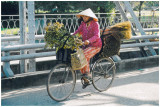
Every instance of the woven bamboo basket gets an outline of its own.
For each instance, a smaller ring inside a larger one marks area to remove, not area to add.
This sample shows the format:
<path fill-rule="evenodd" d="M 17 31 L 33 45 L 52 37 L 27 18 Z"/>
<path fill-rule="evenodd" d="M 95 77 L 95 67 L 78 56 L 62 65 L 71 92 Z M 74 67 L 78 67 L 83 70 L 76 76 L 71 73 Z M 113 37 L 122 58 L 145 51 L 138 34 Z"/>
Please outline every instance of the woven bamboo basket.
<path fill-rule="evenodd" d="M 85 66 L 86 66 L 88 62 L 87 61 L 84 54 L 83 50 L 80 48 L 76 50 L 78 51 L 72 54 L 71 55 L 71 61 L 72 69 L 75 70 L 80 70 L 81 69 Z"/>

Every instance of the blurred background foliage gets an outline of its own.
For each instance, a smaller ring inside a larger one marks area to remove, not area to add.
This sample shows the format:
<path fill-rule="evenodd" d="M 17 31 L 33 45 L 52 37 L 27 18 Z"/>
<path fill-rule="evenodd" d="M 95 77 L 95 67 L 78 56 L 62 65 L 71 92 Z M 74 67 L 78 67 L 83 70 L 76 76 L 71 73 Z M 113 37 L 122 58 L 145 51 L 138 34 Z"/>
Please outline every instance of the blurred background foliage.
<path fill-rule="evenodd" d="M 114 1 L 35 1 L 35 13 L 38 14 L 43 14 L 41 13 L 50 14 L 62 14 L 73 13 L 77 13 L 88 8 L 90 8 L 96 13 L 107 13 L 114 12 L 116 10 L 115 5 L 113 2 Z M 1 15 L 15 15 L 19 14 L 19 10 L 18 1 L 1 1 Z M 131 3 L 132 7 L 135 11 L 148 10 L 146 9 L 152 10 L 150 9 L 155 9 L 159 8 L 159 1 L 133 1 L 129 3 Z"/>

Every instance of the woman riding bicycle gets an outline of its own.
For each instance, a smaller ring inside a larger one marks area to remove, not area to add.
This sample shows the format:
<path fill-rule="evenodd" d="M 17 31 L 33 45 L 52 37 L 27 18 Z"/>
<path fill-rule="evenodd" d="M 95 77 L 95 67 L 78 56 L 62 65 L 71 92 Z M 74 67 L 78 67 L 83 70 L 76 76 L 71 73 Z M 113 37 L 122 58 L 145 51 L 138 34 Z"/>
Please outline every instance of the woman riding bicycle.
<path fill-rule="evenodd" d="M 85 46 L 82 47 L 84 51 L 84 54 L 86 58 L 88 63 L 85 67 L 80 70 L 83 76 L 85 75 L 89 78 L 91 78 L 89 63 L 91 58 L 95 55 L 100 51 L 102 46 L 102 42 L 100 36 L 100 30 L 99 26 L 98 19 L 95 15 L 90 8 L 88 9 L 87 9 L 83 11 L 76 15 L 78 18 L 82 19 L 81 25 L 79 27 L 75 32 L 73 35 L 79 34 L 78 33 L 82 35 L 82 41 L 83 41 Z M 86 79 L 83 81 L 88 82 L 88 80 Z"/>
<path fill-rule="evenodd" d="M 108 89 L 111 85 L 114 79 L 115 71 L 116 69 L 114 61 L 111 58 L 107 57 L 101 57 L 97 59 L 96 60 L 92 65 L 90 68 L 90 59 L 101 50 L 102 44 L 102 42 L 100 36 L 100 31 L 98 21 L 98 19 L 92 11 L 91 9 L 87 9 L 76 15 L 78 18 L 82 18 L 83 20 L 81 24 L 78 29 L 73 35 L 81 34 L 82 36 L 82 41 L 84 42 L 85 46 L 82 47 L 84 51 L 84 54 L 86 58 L 88 63 L 85 67 L 80 70 L 83 76 L 82 76 L 81 80 L 83 89 L 87 87 L 88 85 L 93 84 L 94 88 L 99 91 L 104 91 Z M 71 65 L 69 64 L 63 63 L 59 63 L 51 70 L 48 77 L 47 86 L 47 91 L 50 97 L 55 100 L 58 101 L 62 101 L 66 99 L 70 96 L 73 91 L 75 87 L 76 81 L 76 72 L 73 70 Z M 92 72 L 92 77 L 90 73 L 90 72 Z"/>

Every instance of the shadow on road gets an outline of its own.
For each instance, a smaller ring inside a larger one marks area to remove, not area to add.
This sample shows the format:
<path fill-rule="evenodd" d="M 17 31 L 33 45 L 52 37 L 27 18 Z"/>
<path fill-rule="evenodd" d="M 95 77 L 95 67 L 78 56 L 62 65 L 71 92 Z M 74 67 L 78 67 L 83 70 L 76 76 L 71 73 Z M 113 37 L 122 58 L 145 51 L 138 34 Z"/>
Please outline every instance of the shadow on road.
<path fill-rule="evenodd" d="M 149 84 L 147 83 L 155 84 L 159 84 L 159 72 L 155 70 L 156 71 L 146 71 L 140 70 L 136 72 L 129 72 L 124 74 L 126 75 L 120 74 L 122 75 L 117 75 L 114 82 L 113 83 L 111 88 L 104 93 L 105 92 L 99 92 L 94 89 L 93 86 L 86 87 L 88 88 L 86 89 L 81 91 L 81 95 L 80 93 L 79 95 L 77 91 L 73 96 L 75 96 L 70 100 L 77 99 L 82 100 L 83 103 L 83 97 L 90 96 L 91 96 L 88 100 L 84 99 L 84 102 L 90 100 L 93 102 L 95 102 L 99 100 L 104 100 L 103 103 L 97 103 L 97 106 L 98 105 L 102 105 L 112 103 L 114 103 L 126 106 L 136 106 L 145 105 L 147 104 L 156 106 L 159 105 L 159 101 L 157 100 L 147 100 L 147 98 L 144 100 L 143 98 L 142 100 L 133 98 L 126 97 L 115 95 L 117 94 L 111 94 L 115 92 L 110 93 L 114 87 L 114 91 L 116 91 L 122 86 L 136 84 L 141 84 L 142 88 L 143 86 L 143 84 Z M 112 100 L 113 98 L 115 99 L 114 101 L 110 100 L 109 101 L 104 99 L 94 98 L 92 100 L 92 94 L 95 94 L 101 96 L 110 97 Z M 135 93 L 137 94 L 138 92 L 141 94 L 139 91 L 144 91 L 133 87 L 133 89 L 129 90 L 126 91 L 126 95 L 128 93 Z M 80 105 L 87 106 L 92 106 L 96 105 L 95 103 L 91 104 L 82 104 Z M 80 85 L 76 87 L 81 87 L 81 84 L 76 84 L 78 85 Z M 151 96 L 147 96 L 147 92 L 145 96 L 149 97 Z M 87 94 L 82 94 L 82 93 L 86 93 Z M 149 94 L 149 89 L 148 92 Z M 154 90 L 157 91 L 159 90 Z M 124 92 L 123 94 L 125 94 Z M 137 93 L 136 92 L 137 90 Z M 158 96 L 158 93 L 157 94 Z"/>
<path fill-rule="evenodd" d="M 2 106 L 54 106 L 73 105 L 77 105 L 79 106 L 84 105 L 88 106 L 99 105 L 115 104 L 127 106 L 138 106 L 148 104 L 156 106 L 159 105 L 158 101 L 154 99 L 149 100 L 145 99 L 146 100 L 140 100 L 133 98 L 122 96 L 120 95 L 123 94 L 127 94 L 127 91 L 126 93 L 116 94 L 117 90 L 120 91 L 122 88 L 122 86 L 130 85 L 140 83 L 138 84 L 150 83 L 154 84 L 158 84 L 159 78 L 159 72 L 156 71 L 158 70 L 152 71 L 147 71 L 139 70 L 141 71 L 122 73 L 119 75 L 118 73 L 110 89 L 104 92 L 100 92 L 96 91 L 92 85 L 87 87 L 86 89 L 82 89 L 82 86 L 79 80 L 77 81 L 75 89 L 73 93 L 70 98 L 69 98 L 65 101 L 61 102 L 57 102 L 53 100 L 49 97 L 47 93 L 46 86 L 41 86 L 33 87 L 22 89 L 15 90 L 13 91 L 5 92 L 1 94 L 1 102 Z M 140 90 L 135 90 L 138 88 L 133 88 L 132 90 L 128 90 L 128 92 L 130 92 L 134 93 Z M 83 102 L 85 103 L 76 104 L 76 101 Z M 96 94 L 97 96 L 97 97 L 95 96 Z M 149 97 L 151 96 L 146 96 Z"/>

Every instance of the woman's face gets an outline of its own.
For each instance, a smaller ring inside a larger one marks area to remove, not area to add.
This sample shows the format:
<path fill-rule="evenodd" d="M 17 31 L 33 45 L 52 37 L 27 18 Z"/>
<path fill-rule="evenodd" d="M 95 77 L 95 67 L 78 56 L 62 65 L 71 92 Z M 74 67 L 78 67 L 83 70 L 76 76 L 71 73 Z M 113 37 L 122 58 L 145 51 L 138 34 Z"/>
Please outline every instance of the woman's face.
<path fill-rule="evenodd" d="M 84 22 L 86 22 L 91 18 L 87 16 L 82 16 Z"/>

